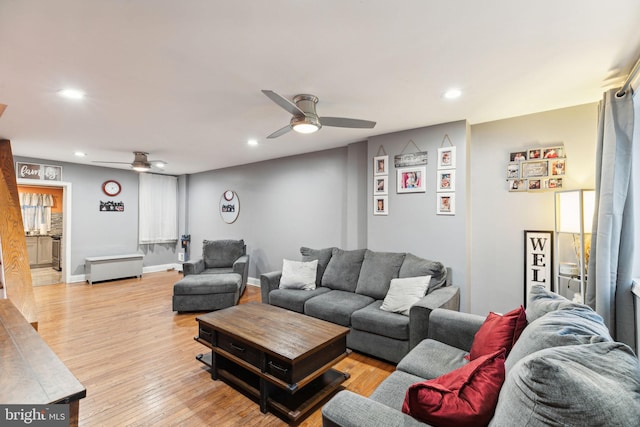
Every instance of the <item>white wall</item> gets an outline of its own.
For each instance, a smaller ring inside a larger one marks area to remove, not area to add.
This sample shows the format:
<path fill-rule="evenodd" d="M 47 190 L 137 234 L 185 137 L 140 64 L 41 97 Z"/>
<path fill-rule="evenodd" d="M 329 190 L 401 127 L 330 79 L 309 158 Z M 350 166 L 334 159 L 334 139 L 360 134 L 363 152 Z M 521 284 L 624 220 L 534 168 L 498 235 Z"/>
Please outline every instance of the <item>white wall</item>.
<path fill-rule="evenodd" d="M 524 230 L 554 230 L 553 192 L 509 192 L 505 178 L 509 152 L 524 150 L 531 147 L 564 144 L 566 149 L 567 163 L 563 189 L 595 188 L 595 149 L 597 126 L 597 103 L 579 106 L 471 126 L 470 159 L 470 209 L 471 231 L 470 262 L 471 312 L 484 315 L 491 311 L 508 311 L 524 303 L 524 268 L 523 264 Z"/>

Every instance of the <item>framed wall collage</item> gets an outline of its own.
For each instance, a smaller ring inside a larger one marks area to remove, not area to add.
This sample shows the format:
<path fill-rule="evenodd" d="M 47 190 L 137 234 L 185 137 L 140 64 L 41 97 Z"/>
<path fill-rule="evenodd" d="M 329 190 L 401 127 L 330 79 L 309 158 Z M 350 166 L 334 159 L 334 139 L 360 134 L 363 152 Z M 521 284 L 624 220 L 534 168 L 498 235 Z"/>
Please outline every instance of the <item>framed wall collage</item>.
<path fill-rule="evenodd" d="M 385 154 L 376 156 L 373 159 L 373 164 L 374 176 L 373 183 L 374 187 L 373 190 L 373 215 L 388 215 L 388 184 L 389 156 Z"/>
<path fill-rule="evenodd" d="M 437 171 L 436 182 L 436 213 L 439 215 L 455 215 L 455 199 L 456 177 L 456 146 L 438 147 Z M 445 140 L 449 137 L 445 135 Z"/>
<path fill-rule="evenodd" d="M 553 190 L 561 189 L 563 186 L 563 181 L 566 171 L 566 158 L 564 146 L 559 145 L 539 148 L 533 148 L 523 151 L 511 152 L 509 155 L 509 162 L 506 169 L 506 179 L 508 183 L 508 190 L 511 192 L 517 192 Z"/>

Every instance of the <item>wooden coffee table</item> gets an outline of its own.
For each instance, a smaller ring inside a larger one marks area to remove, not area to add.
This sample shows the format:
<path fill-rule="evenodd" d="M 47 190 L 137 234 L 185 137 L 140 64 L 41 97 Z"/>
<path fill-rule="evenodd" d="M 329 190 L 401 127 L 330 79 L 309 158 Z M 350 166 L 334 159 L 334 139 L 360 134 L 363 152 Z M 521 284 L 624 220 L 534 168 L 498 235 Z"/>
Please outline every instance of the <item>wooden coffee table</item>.
<path fill-rule="evenodd" d="M 350 375 L 331 369 L 333 365 L 347 356 L 350 352 L 346 347 L 347 328 L 267 304 L 247 303 L 202 315 L 196 318 L 199 324 L 198 336 L 193 339 L 212 349 L 210 353 L 197 355 L 197 359 L 211 368 L 211 379 L 221 378 L 258 400 L 263 414 L 270 410 L 296 424 L 319 404 L 341 388 L 343 383 Z"/>

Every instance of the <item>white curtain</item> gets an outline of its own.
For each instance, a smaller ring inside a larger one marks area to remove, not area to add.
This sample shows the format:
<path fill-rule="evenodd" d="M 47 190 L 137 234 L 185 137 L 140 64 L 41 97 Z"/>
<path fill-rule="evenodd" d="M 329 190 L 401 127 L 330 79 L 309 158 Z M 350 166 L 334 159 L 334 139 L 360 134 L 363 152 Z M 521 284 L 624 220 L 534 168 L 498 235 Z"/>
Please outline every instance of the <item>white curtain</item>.
<path fill-rule="evenodd" d="M 23 222 L 24 231 L 33 231 L 31 230 L 49 232 L 51 228 L 51 209 L 53 205 L 53 196 L 50 194 L 28 193 L 19 192 L 19 197 Z"/>
<path fill-rule="evenodd" d="M 603 318 L 614 338 L 635 348 L 635 325 L 632 288 L 634 237 L 632 164 L 634 117 L 634 108 L 631 90 L 621 97 L 616 96 L 616 90 L 612 90 L 604 94 L 604 98 L 600 103 L 596 160 L 596 204 L 592 234 L 592 241 L 588 272 L 586 303 L 593 307 Z"/>
<path fill-rule="evenodd" d="M 167 243 L 177 241 L 178 237 L 177 210 L 177 177 L 144 173 L 139 175 L 139 244 Z"/>

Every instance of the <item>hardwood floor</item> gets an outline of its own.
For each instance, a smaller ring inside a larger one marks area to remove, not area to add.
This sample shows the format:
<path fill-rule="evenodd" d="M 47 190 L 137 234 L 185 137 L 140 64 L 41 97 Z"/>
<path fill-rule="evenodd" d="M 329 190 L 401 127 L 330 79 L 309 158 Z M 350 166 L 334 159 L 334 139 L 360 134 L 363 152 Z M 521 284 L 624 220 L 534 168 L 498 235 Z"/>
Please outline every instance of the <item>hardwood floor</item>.
<path fill-rule="evenodd" d="M 92 286 L 85 283 L 61 284 L 33 287 L 39 312 L 39 332 L 45 341 L 87 389 L 87 397 L 80 401 L 79 426 L 286 426 L 285 422 L 271 414 L 262 414 L 256 403 L 221 381 L 212 381 L 209 372 L 195 357 L 198 353 L 206 352 L 206 348 L 192 339 L 197 333 L 196 313 L 178 314 L 172 311 L 172 286 L 183 276 L 176 271 L 145 274 L 142 279 L 130 279 L 98 283 Z M 348 372 L 352 376 L 343 384 L 348 390 L 367 396 L 395 369 L 393 365 L 355 352 L 337 364 L 337 369 Z M 260 301 L 259 287 L 248 286 L 240 302 Z M 301 426 L 321 426 L 320 408 L 302 422 Z"/>

